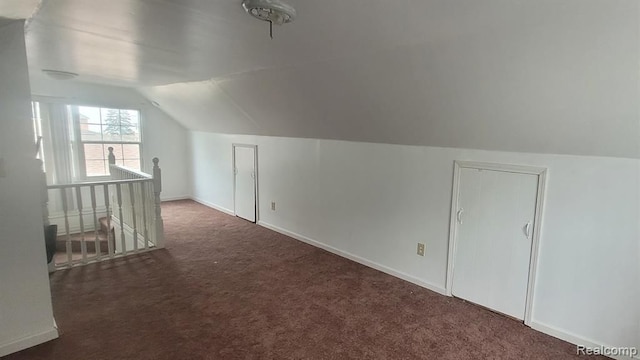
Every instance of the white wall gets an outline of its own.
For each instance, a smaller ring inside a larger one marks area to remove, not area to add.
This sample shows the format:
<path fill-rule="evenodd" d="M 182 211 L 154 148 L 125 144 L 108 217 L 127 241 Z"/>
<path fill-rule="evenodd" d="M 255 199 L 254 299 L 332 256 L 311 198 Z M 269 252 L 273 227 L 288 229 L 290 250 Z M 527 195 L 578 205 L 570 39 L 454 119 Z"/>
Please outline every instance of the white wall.
<path fill-rule="evenodd" d="M 76 81 L 56 81 L 45 78 L 40 74 L 32 74 L 31 79 L 32 93 L 37 100 L 70 104 L 117 107 L 139 109 L 142 115 L 143 163 L 143 171 L 151 174 L 153 165 L 151 159 L 158 156 L 162 168 L 163 184 L 163 191 L 161 196 L 163 200 L 188 197 L 191 193 L 189 159 L 188 133 L 186 129 L 167 115 L 160 109 L 153 106 L 141 95 L 135 89 L 83 83 Z"/>
<path fill-rule="evenodd" d="M 17 21 L 0 28 L 0 110 L 0 157 L 4 163 L 3 170 L 4 176 L 0 176 L 0 277 L 0 356 L 53 339 L 58 335 L 54 325 L 44 243 L 39 169 L 35 159 L 35 149 L 30 121 L 30 94 L 24 38 L 23 21 Z"/>
<path fill-rule="evenodd" d="M 231 157 L 232 143 L 258 144 L 259 180 L 259 223 L 304 237 L 404 278 L 441 292 L 445 285 L 450 210 L 454 159 L 540 166 L 549 168 L 546 204 L 542 226 L 538 278 L 533 310 L 533 321 L 536 328 L 574 342 L 619 346 L 640 346 L 640 226 L 640 160 L 634 159 L 517 153 L 303 139 L 232 135 L 191 132 L 194 197 L 200 201 L 229 211 L 233 210 L 233 183 Z M 426 242 L 426 257 L 420 257 L 415 254 L 417 242 Z M 276 202 L 277 211 L 270 211 L 271 200 Z"/>

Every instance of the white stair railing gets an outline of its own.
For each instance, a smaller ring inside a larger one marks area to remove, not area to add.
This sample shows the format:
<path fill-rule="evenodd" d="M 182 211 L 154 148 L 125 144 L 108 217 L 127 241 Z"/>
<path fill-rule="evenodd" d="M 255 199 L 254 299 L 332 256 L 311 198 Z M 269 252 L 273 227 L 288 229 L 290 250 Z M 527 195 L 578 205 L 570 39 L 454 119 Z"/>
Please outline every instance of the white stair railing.
<path fill-rule="evenodd" d="M 161 202 L 160 195 L 162 190 L 161 171 L 158 158 L 153 158 L 153 175 L 148 174 L 121 166 L 116 165 L 113 152 L 113 148 L 109 147 L 109 163 L 111 180 L 139 179 L 149 180 L 141 183 L 137 186 L 129 186 L 125 191 L 117 192 L 115 200 L 118 205 L 118 213 L 114 216 L 118 219 L 122 219 L 125 225 L 131 230 L 135 230 L 142 226 L 141 231 L 132 231 L 134 238 L 133 245 L 137 250 L 137 246 L 149 247 L 147 243 L 150 239 L 153 239 L 153 245 L 159 248 L 164 247 L 164 233 L 163 222 L 161 214 Z M 138 241 L 137 237 L 138 232 L 143 237 L 144 241 Z"/>
<path fill-rule="evenodd" d="M 44 197 L 43 215 L 46 225 L 50 222 L 58 225 L 58 251 L 50 268 L 60 269 L 147 251 L 164 247 L 163 223 L 160 208 L 161 174 L 157 159 L 154 159 L 154 172 L 153 176 L 115 165 L 110 156 L 110 169 L 112 179 L 108 181 L 88 182 L 68 184 L 46 185 L 47 193 Z M 51 211 L 49 201 L 59 202 L 60 211 Z M 52 213 L 60 214 L 54 217 Z"/>

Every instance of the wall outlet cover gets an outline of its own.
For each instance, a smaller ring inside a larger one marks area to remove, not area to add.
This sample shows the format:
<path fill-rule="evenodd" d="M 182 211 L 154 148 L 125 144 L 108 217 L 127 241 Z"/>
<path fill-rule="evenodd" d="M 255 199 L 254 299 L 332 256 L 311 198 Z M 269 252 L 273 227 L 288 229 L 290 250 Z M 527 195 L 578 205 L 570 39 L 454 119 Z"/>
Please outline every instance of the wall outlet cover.
<path fill-rule="evenodd" d="M 418 243 L 417 250 L 417 254 L 420 256 L 424 256 L 425 254 L 425 244 L 421 243 Z"/>

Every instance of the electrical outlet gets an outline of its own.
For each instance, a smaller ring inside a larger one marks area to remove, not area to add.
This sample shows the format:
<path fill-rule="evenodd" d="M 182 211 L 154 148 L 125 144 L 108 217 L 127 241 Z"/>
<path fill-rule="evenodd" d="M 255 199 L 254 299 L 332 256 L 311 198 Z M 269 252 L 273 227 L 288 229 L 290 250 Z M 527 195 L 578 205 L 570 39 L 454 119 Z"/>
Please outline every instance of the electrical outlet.
<path fill-rule="evenodd" d="M 276 210 L 276 204 L 275 202 L 271 202 L 271 210 L 274 211 Z"/>
<path fill-rule="evenodd" d="M 425 254 L 425 244 L 421 243 L 418 243 L 417 248 L 417 254 L 420 256 L 424 256 Z"/>

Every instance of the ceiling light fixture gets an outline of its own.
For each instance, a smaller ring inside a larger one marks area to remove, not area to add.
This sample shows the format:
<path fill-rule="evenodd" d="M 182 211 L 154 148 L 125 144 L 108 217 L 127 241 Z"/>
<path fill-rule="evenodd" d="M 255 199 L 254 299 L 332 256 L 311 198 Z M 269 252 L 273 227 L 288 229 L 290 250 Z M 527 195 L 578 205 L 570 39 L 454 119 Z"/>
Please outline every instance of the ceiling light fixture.
<path fill-rule="evenodd" d="M 291 6 L 279 0 L 243 0 L 242 5 L 243 7 L 248 13 L 256 18 L 270 23 L 270 37 L 273 38 L 273 24 L 280 25 L 292 22 L 296 16 L 296 10 Z"/>
<path fill-rule="evenodd" d="M 62 71 L 56 70 L 44 69 L 41 71 L 47 75 L 52 78 L 58 80 L 69 80 L 74 78 L 78 76 L 78 74 L 77 73 Z"/>

